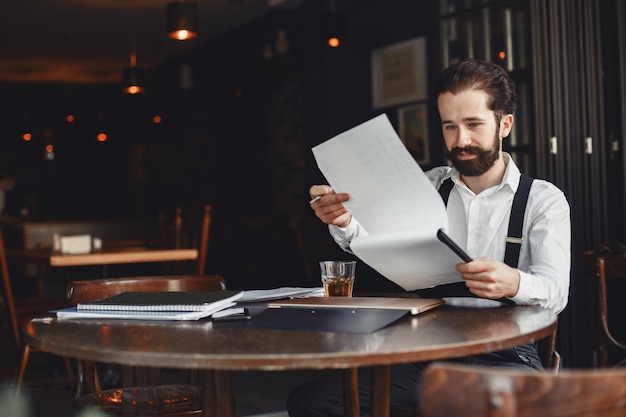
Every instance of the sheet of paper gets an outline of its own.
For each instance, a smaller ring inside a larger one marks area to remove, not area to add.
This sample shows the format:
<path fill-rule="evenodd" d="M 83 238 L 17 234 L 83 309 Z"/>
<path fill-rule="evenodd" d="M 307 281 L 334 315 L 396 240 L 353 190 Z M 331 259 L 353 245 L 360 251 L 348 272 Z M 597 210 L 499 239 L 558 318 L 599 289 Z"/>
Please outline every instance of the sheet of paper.
<path fill-rule="evenodd" d="M 435 236 L 440 227 L 447 231 L 448 227 L 447 213 L 442 199 L 404 145 L 386 116 L 383 114 L 332 138 L 312 149 L 319 168 L 332 188 L 337 192 L 348 192 L 351 199 L 344 205 L 368 232 L 369 236 L 354 238 L 350 247 L 356 256 L 383 275 L 408 291 L 462 280 L 454 267 L 460 259 Z"/>
<path fill-rule="evenodd" d="M 239 303 L 246 302 L 255 302 L 281 299 L 288 298 L 301 298 L 321 296 L 325 295 L 323 287 L 313 287 L 309 288 L 299 287 L 279 287 L 279 288 L 263 290 L 246 290 L 243 295 L 238 301 Z"/>

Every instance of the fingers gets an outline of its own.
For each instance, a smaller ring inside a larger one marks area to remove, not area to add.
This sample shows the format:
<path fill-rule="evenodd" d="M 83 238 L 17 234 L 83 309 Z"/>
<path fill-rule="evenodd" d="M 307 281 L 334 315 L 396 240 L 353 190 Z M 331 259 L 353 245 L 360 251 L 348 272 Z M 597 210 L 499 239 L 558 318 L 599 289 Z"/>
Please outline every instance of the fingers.
<path fill-rule="evenodd" d="M 309 192 L 312 199 L 321 196 L 332 193 L 334 191 L 333 190 L 330 186 L 326 185 L 313 185 L 312 187 L 311 185 Z"/>
<path fill-rule="evenodd" d="M 326 224 L 331 224 L 343 227 L 350 222 L 351 216 L 342 204 L 350 199 L 348 193 L 334 193 L 333 189 L 327 185 L 315 185 L 310 188 L 309 193 L 312 198 L 309 203 L 311 207 L 315 212 L 316 216 Z"/>

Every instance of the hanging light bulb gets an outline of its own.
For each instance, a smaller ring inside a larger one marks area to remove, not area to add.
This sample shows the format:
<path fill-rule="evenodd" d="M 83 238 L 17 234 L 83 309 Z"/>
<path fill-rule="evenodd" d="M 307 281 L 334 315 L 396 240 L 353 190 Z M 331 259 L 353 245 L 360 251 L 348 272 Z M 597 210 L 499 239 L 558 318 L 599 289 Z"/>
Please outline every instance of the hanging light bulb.
<path fill-rule="evenodd" d="M 136 55 L 134 51 L 130 54 L 130 66 L 123 69 L 123 92 L 127 94 L 137 94 L 145 92 L 145 88 L 143 84 L 144 73 L 142 68 L 136 66 Z"/>
<path fill-rule="evenodd" d="M 345 42 L 345 37 L 346 18 L 345 14 L 336 13 L 334 0 L 330 0 L 330 13 L 326 13 L 321 16 L 321 28 L 322 40 L 328 47 L 335 48 L 342 46 Z"/>
<path fill-rule="evenodd" d="M 127 94 L 137 94 L 142 93 L 146 90 L 143 85 L 144 77 L 143 69 L 137 66 L 136 46 L 135 23 L 133 18 L 131 38 L 131 47 L 129 67 L 123 68 L 123 92 Z"/>
<path fill-rule="evenodd" d="M 194 38 L 198 36 L 197 23 L 197 3 L 180 0 L 180 1 L 168 3 L 166 7 L 167 29 L 167 37 L 178 40 L 186 40 Z"/>

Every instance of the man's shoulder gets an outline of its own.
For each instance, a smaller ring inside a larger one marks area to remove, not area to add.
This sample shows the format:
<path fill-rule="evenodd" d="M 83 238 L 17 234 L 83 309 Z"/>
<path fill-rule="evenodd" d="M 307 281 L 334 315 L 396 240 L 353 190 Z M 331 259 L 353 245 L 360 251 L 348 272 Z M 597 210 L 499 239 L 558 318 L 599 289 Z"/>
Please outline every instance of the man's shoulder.
<path fill-rule="evenodd" d="M 529 177 L 533 180 L 532 185 L 532 190 L 536 192 L 543 191 L 547 191 L 561 193 L 563 192 L 556 185 L 549 181 L 544 179 L 539 178 Z"/>
<path fill-rule="evenodd" d="M 543 179 L 534 178 L 532 184 L 529 196 L 529 199 L 532 199 L 538 207 L 545 207 L 548 209 L 556 204 L 561 204 L 568 205 L 566 196 L 563 191 L 551 182 Z"/>
<path fill-rule="evenodd" d="M 448 166 L 440 166 L 429 169 L 425 173 L 428 179 L 434 184 L 438 184 L 440 185 L 443 180 L 447 178 L 451 175 L 452 168 Z"/>

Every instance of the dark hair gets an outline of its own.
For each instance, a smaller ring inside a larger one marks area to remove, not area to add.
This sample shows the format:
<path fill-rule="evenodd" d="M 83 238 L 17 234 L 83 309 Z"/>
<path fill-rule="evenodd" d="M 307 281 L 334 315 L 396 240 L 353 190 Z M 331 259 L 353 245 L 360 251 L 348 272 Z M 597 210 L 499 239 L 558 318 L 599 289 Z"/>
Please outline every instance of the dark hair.
<path fill-rule="evenodd" d="M 517 108 L 517 96 L 514 82 L 503 68 L 491 62 L 473 59 L 466 59 L 445 69 L 440 75 L 435 85 L 435 97 L 439 97 L 442 94 L 448 92 L 456 94 L 468 89 L 482 90 L 486 92 L 489 97 L 487 105 L 489 109 L 497 113 L 504 114 L 514 113 Z"/>

